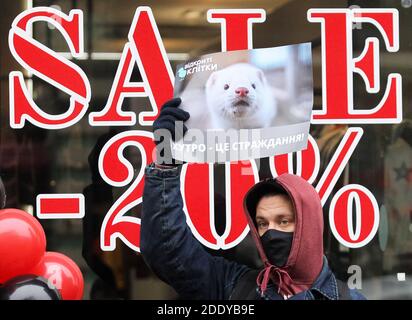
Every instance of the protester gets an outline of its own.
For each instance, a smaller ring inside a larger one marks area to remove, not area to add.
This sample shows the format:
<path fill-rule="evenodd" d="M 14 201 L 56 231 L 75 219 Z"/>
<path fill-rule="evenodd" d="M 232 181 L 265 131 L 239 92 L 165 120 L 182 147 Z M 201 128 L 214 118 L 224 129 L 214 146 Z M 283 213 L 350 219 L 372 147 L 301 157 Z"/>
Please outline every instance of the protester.
<path fill-rule="evenodd" d="M 159 277 L 174 288 L 182 298 L 224 300 L 228 299 L 273 300 L 289 299 L 298 300 L 312 300 L 365 299 L 357 290 L 349 289 L 346 284 L 336 279 L 323 252 L 323 219 L 321 203 L 318 194 L 310 184 L 298 176 L 287 174 L 260 182 L 251 188 L 244 198 L 244 207 L 252 235 L 264 266 L 262 270 L 254 270 L 246 266 L 208 253 L 194 237 L 186 223 L 180 187 L 180 178 L 181 166 L 170 159 L 170 150 L 164 148 L 169 145 L 167 135 L 155 133 L 167 130 L 171 139 L 175 139 L 179 133 L 175 131 L 177 121 L 187 121 L 191 115 L 179 108 L 181 99 L 173 99 L 164 105 L 160 114 L 154 125 L 155 138 L 157 145 L 157 161 L 146 168 L 141 225 L 141 251 L 146 262 Z M 183 125 L 182 134 L 187 130 Z"/>

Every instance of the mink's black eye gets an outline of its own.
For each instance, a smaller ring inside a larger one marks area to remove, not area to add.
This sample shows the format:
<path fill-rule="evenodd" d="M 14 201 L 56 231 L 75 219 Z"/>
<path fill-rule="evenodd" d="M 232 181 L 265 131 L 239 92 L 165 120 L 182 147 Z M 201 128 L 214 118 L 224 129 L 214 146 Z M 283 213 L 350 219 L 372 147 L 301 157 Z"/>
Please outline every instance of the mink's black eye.
<path fill-rule="evenodd" d="M 228 90 L 229 89 L 229 85 L 227 84 L 224 85 L 224 90 Z"/>
<path fill-rule="evenodd" d="M 252 84 L 252 88 L 255 89 L 256 89 L 256 85 L 254 84 Z"/>

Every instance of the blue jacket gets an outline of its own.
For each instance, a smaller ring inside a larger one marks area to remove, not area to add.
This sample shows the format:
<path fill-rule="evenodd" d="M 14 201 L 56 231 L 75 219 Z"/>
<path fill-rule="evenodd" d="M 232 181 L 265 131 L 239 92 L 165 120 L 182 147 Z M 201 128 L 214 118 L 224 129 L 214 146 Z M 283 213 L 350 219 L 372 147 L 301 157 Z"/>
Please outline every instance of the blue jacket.
<path fill-rule="evenodd" d="M 144 259 L 158 277 L 173 287 L 182 298 L 189 299 L 224 300 L 229 299 L 239 279 L 251 269 L 247 266 L 230 261 L 224 258 L 210 255 L 194 237 L 186 223 L 186 219 L 183 209 L 183 202 L 180 190 L 180 175 L 181 167 L 170 169 L 158 169 L 152 165 L 146 168 L 145 184 L 143 196 L 143 205 L 141 221 L 141 232 L 140 249 Z M 324 299 L 337 300 L 338 296 L 337 280 L 328 265 L 325 257 L 322 270 L 310 289 L 291 297 L 290 300 L 312 300 L 321 295 Z M 268 289 L 262 299 L 277 300 L 283 299 L 277 293 L 273 285 L 269 285 Z M 365 299 L 358 291 L 350 289 L 351 298 L 357 300 Z"/>

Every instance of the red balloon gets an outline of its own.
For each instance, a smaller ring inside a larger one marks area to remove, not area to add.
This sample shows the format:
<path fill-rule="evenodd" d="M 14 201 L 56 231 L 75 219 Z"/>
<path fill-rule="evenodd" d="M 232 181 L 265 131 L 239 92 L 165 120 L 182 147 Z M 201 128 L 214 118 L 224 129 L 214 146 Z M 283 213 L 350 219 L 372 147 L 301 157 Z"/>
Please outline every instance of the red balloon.
<path fill-rule="evenodd" d="M 26 274 L 35 266 L 40 262 L 45 252 L 46 246 L 46 239 L 44 231 L 39 222 L 31 215 L 23 211 L 15 209 L 0 210 L 0 284 L 14 277 Z"/>
<path fill-rule="evenodd" d="M 56 287 L 60 292 L 63 300 L 81 300 L 83 296 L 84 282 L 82 274 L 79 268 L 73 260 L 62 254 L 53 252 L 46 252 L 40 263 L 29 273 L 48 279 L 49 283 Z"/>

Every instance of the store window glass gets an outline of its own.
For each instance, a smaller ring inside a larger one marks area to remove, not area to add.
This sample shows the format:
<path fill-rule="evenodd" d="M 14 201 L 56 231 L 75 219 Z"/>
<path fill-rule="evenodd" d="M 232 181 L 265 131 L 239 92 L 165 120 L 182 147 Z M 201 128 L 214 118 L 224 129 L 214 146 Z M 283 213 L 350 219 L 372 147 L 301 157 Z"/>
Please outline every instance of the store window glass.
<path fill-rule="evenodd" d="M 100 228 L 107 212 L 127 188 L 112 188 L 100 176 L 98 170 L 99 153 L 107 141 L 118 133 L 128 130 L 152 130 L 140 125 L 129 127 L 93 127 L 88 124 L 88 113 L 103 110 L 107 102 L 136 8 L 144 4 L 151 7 L 173 71 L 182 62 L 200 55 L 221 51 L 220 25 L 207 23 L 207 10 L 213 8 L 264 8 L 267 15 L 266 22 L 254 25 L 254 48 L 272 47 L 296 43 L 311 42 L 314 71 L 314 110 L 322 107 L 321 25 L 307 22 L 307 10 L 311 8 L 395 8 L 399 10 L 400 49 L 394 53 L 387 53 L 380 33 L 370 24 L 353 24 L 354 57 L 359 55 L 368 37 L 376 37 L 381 40 L 380 51 L 381 88 L 385 88 L 388 74 L 399 72 L 402 76 L 403 121 L 399 124 L 375 124 L 361 125 L 365 133 L 331 194 L 350 183 L 363 185 L 374 194 L 380 209 L 380 224 L 377 234 L 369 244 L 362 248 L 352 249 L 343 246 L 332 234 L 328 218 L 330 199 L 324 206 L 325 229 L 324 236 L 325 253 L 335 274 L 342 280 L 348 280 L 355 271 L 361 271 L 361 291 L 368 299 L 412 299 L 412 293 L 412 99 L 411 80 L 412 36 L 411 32 L 412 0 L 328 1 L 267 0 L 249 1 L 203 1 L 66 0 L 54 1 L 44 0 L 22 1 L 8 1 L 0 15 L 1 37 L 6 40 L 13 19 L 27 7 L 50 6 L 67 13 L 72 9 L 81 9 L 84 14 L 84 55 L 76 59 L 72 58 L 63 36 L 48 23 L 36 23 L 33 29 L 34 38 L 53 50 L 70 59 L 83 69 L 91 83 L 92 97 L 88 112 L 79 123 L 63 130 L 44 130 L 28 123 L 23 129 L 11 129 L 9 123 L 8 73 L 12 71 L 24 71 L 25 81 L 37 104 L 50 114 L 59 114 L 66 111 L 71 99 L 65 94 L 24 70 L 13 58 L 7 46 L 0 47 L 1 70 L 0 121 L 0 174 L 7 192 L 7 207 L 35 212 L 37 194 L 83 193 L 86 201 L 86 217 L 78 220 L 41 220 L 47 236 L 48 250 L 65 253 L 77 263 L 85 278 L 84 299 L 178 299 L 176 292 L 153 274 L 139 253 L 135 252 L 118 239 L 115 251 L 104 252 L 100 248 Z M 326 168 L 348 127 L 344 124 L 311 125 L 311 133 L 318 144 L 321 154 L 320 173 Z M 254 266 L 258 264 L 256 252 L 249 236 L 236 247 L 228 250 L 207 250 L 212 254 Z M 215 165 L 215 197 L 216 231 L 223 234 L 225 226 L 225 207 L 224 165 Z M 354 75 L 354 103 L 366 109 L 379 103 L 384 93 L 368 94 L 360 75 Z M 125 98 L 122 110 L 139 113 L 150 109 L 149 98 Z M 136 150 L 128 148 L 124 154 L 136 169 L 141 167 L 142 159 Z M 264 158 L 260 164 L 259 177 L 263 179 L 271 176 L 269 164 Z M 131 210 L 128 215 L 140 218 L 141 204 Z M 133 81 L 143 81 L 136 65 L 132 74 Z"/>

